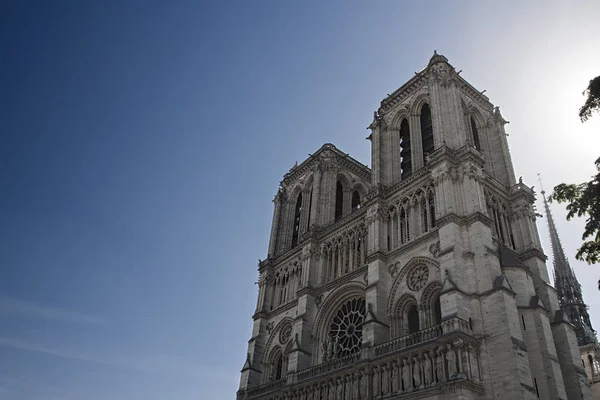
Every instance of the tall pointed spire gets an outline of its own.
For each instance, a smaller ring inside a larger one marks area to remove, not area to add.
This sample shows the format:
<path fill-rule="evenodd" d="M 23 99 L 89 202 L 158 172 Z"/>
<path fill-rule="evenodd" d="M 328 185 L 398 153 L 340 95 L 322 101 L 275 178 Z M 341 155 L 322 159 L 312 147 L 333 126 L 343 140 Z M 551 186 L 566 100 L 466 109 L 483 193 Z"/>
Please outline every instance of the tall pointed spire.
<path fill-rule="evenodd" d="M 541 185 L 541 178 L 539 178 L 549 232 L 553 256 L 554 272 L 554 282 L 558 297 L 560 307 L 574 325 L 579 346 L 597 342 L 595 332 L 592 327 L 589 315 L 587 311 L 587 306 L 584 302 L 580 285 L 565 255 L 544 191 Z"/>

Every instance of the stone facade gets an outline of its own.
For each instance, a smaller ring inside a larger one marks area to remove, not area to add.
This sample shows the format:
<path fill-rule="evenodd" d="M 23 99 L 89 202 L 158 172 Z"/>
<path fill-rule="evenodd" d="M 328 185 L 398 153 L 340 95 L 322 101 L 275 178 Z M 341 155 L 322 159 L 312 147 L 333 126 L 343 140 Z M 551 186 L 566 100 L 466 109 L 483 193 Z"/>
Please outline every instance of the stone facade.
<path fill-rule="evenodd" d="M 515 179 L 504 128 L 506 121 L 486 97 L 460 77 L 444 56 L 434 54 L 427 67 L 383 101 L 371 124 L 372 170 L 328 143 L 285 175 L 274 201 L 275 208 L 267 260 L 259 262 L 259 292 L 252 333 L 237 398 L 274 400 L 447 399 L 590 399 L 591 393 L 572 324 L 560 311 L 556 290 L 550 283 L 535 221 L 533 189 Z"/>

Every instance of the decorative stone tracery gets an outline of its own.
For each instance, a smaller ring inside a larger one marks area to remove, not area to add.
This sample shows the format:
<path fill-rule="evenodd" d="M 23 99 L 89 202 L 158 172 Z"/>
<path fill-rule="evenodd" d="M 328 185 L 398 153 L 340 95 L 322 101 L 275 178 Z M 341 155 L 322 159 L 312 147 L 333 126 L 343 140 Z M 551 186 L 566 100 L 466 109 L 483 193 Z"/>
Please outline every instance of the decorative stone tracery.
<path fill-rule="evenodd" d="M 413 269 L 409 274 L 407 278 L 407 285 L 410 289 L 414 291 L 418 291 L 422 289 L 428 281 L 429 277 L 429 270 L 426 264 L 419 264 L 413 268 Z"/>

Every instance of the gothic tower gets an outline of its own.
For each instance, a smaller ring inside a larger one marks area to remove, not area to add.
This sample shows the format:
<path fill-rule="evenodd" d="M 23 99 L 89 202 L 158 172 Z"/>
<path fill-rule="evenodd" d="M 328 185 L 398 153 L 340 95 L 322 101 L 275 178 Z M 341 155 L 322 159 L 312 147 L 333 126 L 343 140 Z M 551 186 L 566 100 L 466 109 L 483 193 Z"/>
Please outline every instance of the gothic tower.
<path fill-rule="evenodd" d="M 594 399 L 600 399 L 600 351 L 595 332 L 592 326 L 583 297 L 580 285 L 571 267 L 565 254 L 543 188 L 541 192 L 543 199 L 553 256 L 554 274 L 554 282 L 562 312 L 567 315 L 569 319 L 574 326 L 583 364 L 591 386 Z"/>
<path fill-rule="evenodd" d="M 444 56 L 435 53 L 426 67 L 381 102 L 369 127 L 372 152 L 372 170 L 328 143 L 285 175 L 274 201 L 274 214 L 267 260 L 259 261 L 259 294 L 247 356 L 241 375 L 238 400 L 445 399 L 591 399 L 591 394 L 579 351 L 575 329 L 560 307 L 557 291 L 550 283 L 535 221 L 534 191 L 515 178 L 506 138 L 504 118 L 488 98 L 462 78 Z"/>

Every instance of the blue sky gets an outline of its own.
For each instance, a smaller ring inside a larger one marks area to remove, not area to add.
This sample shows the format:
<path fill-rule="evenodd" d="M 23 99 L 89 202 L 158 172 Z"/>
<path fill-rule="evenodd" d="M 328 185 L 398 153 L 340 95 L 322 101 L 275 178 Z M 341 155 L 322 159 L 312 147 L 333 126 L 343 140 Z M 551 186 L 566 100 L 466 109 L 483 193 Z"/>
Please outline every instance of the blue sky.
<path fill-rule="evenodd" d="M 579 181 L 590 177 L 600 144 L 600 116 L 583 125 L 576 118 L 588 80 L 600 74 L 598 45 L 600 8 L 596 2 L 531 2 L 527 7 L 517 2 L 266 2 L 173 2 L 141 1 L 106 2 L 66 1 L 50 2 L 6 1 L 0 8 L 2 62 L 0 80 L 0 317 L 0 398 L 10 400 L 232 399 L 237 388 L 256 301 L 257 260 L 265 257 L 272 214 L 272 200 L 284 172 L 328 141 L 370 165 L 370 151 L 366 129 L 379 102 L 426 64 L 434 49 L 447 56 L 463 76 L 503 109 L 517 176 L 532 186 L 540 171 L 548 188 L 562 181 Z M 553 205 L 557 223 L 591 309 L 592 319 L 600 330 L 600 295 L 594 288 L 600 270 L 573 261 L 584 223 L 564 221 L 564 209 Z M 544 241 L 546 227 L 543 219 L 538 222 Z"/>

